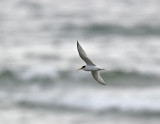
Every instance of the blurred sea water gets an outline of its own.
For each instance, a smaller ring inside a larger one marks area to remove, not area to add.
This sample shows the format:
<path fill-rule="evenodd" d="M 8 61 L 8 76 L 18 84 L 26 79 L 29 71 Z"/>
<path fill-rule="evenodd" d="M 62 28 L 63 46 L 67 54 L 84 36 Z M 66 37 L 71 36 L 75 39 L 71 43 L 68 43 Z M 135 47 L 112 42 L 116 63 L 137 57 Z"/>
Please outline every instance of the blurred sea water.
<path fill-rule="evenodd" d="M 83 1 L 77 0 L 67 0 L 69 1 L 60 0 L 56 1 L 52 0 L 1 0 L 0 3 L 0 123 L 5 124 L 78 124 L 107 124 L 160 124 L 160 71 L 160 18 L 159 14 L 160 8 L 160 0 L 107 0 L 87 0 Z M 75 70 L 85 64 L 79 56 L 76 47 L 76 43 L 77 39 L 84 48 L 90 58 L 97 64 L 108 70 L 100 73 L 108 85 L 104 86 L 97 83 L 88 72 L 77 71 Z"/>

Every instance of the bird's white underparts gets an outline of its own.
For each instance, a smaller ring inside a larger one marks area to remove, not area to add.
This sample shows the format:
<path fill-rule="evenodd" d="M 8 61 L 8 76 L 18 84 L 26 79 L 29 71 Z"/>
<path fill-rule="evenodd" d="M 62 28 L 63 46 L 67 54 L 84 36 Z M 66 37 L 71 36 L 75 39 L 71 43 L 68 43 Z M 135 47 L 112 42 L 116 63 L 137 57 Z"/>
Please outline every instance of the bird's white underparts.
<path fill-rule="evenodd" d="M 98 71 L 104 70 L 106 70 L 101 67 L 96 65 L 90 60 L 85 52 L 77 40 L 77 47 L 79 55 L 82 59 L 83 60 L 85 61 L 86 65 L 83 66 L 79 69 L 77 70 L 91 71 L 91 73 L 95 80 L 101 84 L 104 85 L 106 84 L 103 79 L 100 75 Z"/>

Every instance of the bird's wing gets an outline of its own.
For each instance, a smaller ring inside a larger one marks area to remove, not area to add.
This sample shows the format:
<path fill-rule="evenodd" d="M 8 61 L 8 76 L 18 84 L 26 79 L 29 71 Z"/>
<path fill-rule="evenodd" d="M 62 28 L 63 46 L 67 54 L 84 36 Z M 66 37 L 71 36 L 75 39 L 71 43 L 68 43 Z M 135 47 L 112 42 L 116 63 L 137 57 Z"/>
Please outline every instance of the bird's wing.
<path fill-rule="evenodd" d="M 79 54 L 80 57 L 85 61 L 87 65 L 95 65 L 87 56 L 87 55 L 81 46 L 78 42 L 77 40 L 77 47 Z"/>
<path fill-rule="evenodd" d="M 106 84 L 100 75 L 98 71 L 91 71 L 92 75 L 96 81 L 103 85 L 105 85 Z"/>

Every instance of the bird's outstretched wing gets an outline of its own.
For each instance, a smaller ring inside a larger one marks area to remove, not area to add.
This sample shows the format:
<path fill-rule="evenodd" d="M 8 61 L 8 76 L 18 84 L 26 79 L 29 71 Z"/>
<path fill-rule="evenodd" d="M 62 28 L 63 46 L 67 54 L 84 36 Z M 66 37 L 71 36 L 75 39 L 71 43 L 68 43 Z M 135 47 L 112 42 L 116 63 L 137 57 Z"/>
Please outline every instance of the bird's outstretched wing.
<path fill-rule="evenodd" d="M 100 75 L 98 71 L 91 71 L 92 75 L 96 81 L 103 85 L 105 85 L 106 84 Z"/>
<path fill-rule="evenodd" d="M 78 42 L 77 40 L 77 47 L 79 54 L 80 57 L 85 61 L 87 65 L 95 65 L 87 56 L 87 55 L 81 46 Z"/>

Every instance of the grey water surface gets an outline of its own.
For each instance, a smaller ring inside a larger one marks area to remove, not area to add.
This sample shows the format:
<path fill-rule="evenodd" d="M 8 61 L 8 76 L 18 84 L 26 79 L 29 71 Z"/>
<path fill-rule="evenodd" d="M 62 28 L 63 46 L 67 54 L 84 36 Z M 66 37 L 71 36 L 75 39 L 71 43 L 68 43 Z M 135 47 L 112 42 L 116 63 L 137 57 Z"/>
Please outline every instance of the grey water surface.
<path fill-rule="evenodd" d="M 0 3 L 0 123 L 3 124 L 160 124 L 160 29 L 160 0 L 65 0 L 1 0 Z M 108 84 L 104 86 L 99 84 L 92 78 L 91 73 L 75 70 L 86 64 L 79 57 L 76 47 L 77 39 L 89 56 L 96 64 L 106 68 L 106 71 L 102 71 L 101 75 Z"/>

